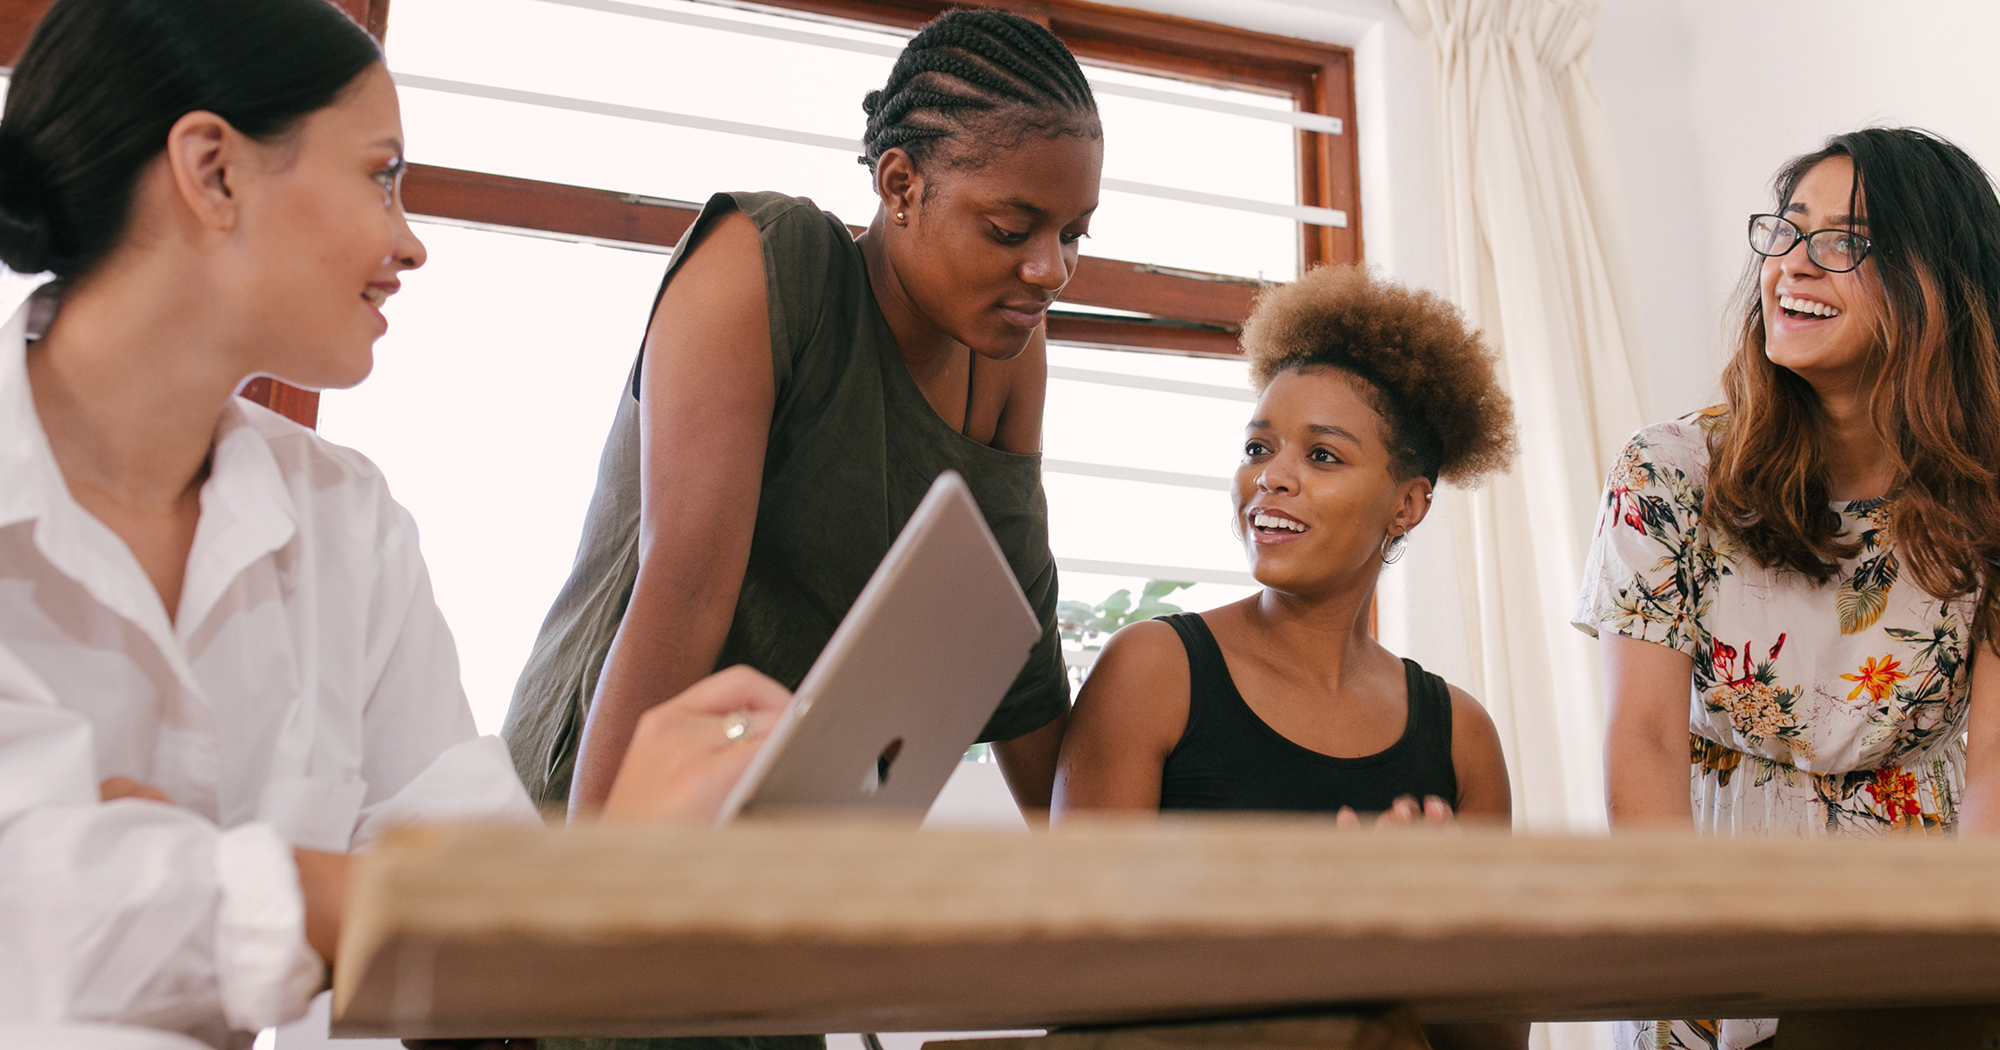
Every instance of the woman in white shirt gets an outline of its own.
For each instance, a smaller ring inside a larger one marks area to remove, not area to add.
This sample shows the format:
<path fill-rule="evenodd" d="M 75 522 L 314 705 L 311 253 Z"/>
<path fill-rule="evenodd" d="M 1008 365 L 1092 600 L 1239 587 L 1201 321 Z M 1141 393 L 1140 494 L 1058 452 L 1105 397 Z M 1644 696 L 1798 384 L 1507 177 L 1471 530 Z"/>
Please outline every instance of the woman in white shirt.
<path fill-rule="evenodd" d="M 17 272 L 56 275 L 0 331 L 0 1024 L 104 1022 L 149 1026 L 232 1047 L 302 1012 L 335 948 L 349 852 L 398 822 L 459 817 L 535 818 L 502 745 L 473 729 L 449 632 L 433 600 L 413 523 L 368 460 L 231 394 L 250 375 L 268 374 L 308 388 L 353 386 L 369 373 L 385 300 L 425 254 L 401 213 L 402 135 L 395 91 L 375 42 L 325 0 L 56 0 L 14 71 L 0 128 L 0 261 Z M 710 815 L 753 750 L 737 745 L 766 726 L 786 697 L 769 680 L 738 670 L 714 677 L 656 712 L 629 753 L 607 815 L 641 818 Z"/>

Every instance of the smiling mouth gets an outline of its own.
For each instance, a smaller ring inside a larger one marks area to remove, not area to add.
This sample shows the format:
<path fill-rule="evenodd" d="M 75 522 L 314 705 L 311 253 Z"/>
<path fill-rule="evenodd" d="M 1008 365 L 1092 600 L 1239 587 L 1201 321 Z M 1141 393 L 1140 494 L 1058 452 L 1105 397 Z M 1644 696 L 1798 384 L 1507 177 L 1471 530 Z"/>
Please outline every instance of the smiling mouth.
<path fill-rule="evenodd" d="M 1303 533 L 1309 530 L 1309 526 L 1294 519 L 1258 512 L 1254 512 L 1250 519 L 1252 527 L 1261 533 L 1269 534 L 1276 533 Z"/>
<path fill-rule="evenodd" d="M 363 298 L 379 309 L 384 305 L 392 293 L 387 289 L 369 285 L 362 293 Z"/>
<path fill-rule="evenodd" d="M 1788 317 L 1800 319 L 1830 319 L 1840 316 L 1841 312 L 1838 308 L 1811 300 L 1784 295 L 1780 295 L 1777 299 L 1781 311 Z"/>

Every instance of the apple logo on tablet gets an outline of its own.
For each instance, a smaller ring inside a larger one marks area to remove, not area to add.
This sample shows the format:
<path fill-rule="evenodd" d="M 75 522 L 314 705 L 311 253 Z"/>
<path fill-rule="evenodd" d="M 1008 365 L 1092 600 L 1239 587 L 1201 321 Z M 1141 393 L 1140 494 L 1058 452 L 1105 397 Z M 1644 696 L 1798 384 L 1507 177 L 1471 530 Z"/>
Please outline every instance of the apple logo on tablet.
<path fill-rule="evenodd" d="M 901 752 L 904 742 L 903 738 L 898 737 L 889 742 L 876 758 L 874 766 L 864 777 L 861 788 L 864 795 L 872 796 L 887 782 L 893 764 Z"/>

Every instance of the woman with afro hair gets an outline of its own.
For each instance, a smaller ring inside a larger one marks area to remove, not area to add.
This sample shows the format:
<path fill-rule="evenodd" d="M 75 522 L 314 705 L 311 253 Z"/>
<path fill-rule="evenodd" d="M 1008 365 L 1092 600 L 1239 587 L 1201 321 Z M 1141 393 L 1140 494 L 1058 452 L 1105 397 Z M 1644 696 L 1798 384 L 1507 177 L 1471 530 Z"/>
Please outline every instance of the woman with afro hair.
<path fill-rule="evenodd" d="M 1242 337 L 1259 395 L 1233 486 L 1234 524 L 1261 591 L 1225 607 L 1130 625 L 1108 641 L 1077 700 L 1059 764 L 1055 812 L 1190 810 L 1308 811 L 1335 814 L 1341 823 L 1473 820 L 1504 825 L 1511 819 L 1510 785 L 1496 729 L 1473 697 L 1384 648 L 1367 629 L 1381 567 L 1401 557 L 1410 532 L 1425 519 L 1439 479 L 1467 486 L 1508 465 L 1514 451 L 1511 401 L 1498 385 L 1492 353 L 1446 300 L 1374 278 L 1360 267 L 1322 268 L 1260 297 Z M 1436 1045 L 1526 1046 L 1526 1026 L 1467 1026 L 1431 1032 Z"/>

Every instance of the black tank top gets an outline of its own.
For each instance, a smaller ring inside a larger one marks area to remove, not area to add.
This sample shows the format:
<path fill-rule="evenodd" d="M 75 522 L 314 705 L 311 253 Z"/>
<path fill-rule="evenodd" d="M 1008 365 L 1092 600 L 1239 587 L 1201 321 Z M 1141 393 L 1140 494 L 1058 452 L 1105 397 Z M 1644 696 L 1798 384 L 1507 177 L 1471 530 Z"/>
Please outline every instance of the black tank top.
<path fill-rule="evenodd" d="M 1405 658 L 1409 710 L 1403 736 L 1384 751 L 1358 758 L 1340 758 L 1319 753 L 1285 738 L 1256 715 L 1238 692 L 1215 638 L 1198 614 L 1187 613 L 1160 617 L 1177 631 L 1188 654 L 1190 677 L 1189 710 L 1185 731 L 1163 765 L 1160 810 L 1336 811 L 1345 806 L 1364 814 L 1385 811 L 1400 796 L 1437 796 L 1457 806 L 1458 787 L 1451 757 L 1451 702 L 1445 681 Z"/>

